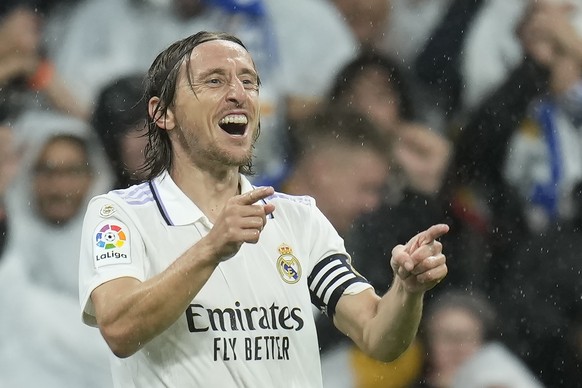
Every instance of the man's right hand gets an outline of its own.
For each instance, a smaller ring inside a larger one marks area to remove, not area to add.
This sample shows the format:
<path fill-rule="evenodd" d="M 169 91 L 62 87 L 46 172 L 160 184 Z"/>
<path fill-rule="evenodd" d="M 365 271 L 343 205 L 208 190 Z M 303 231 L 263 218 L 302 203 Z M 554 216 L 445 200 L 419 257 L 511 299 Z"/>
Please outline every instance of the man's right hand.
<path fill-rule="evenodd" d="M 228 200 L 224 208 L 218 217 L 212 229 L 204 239 L 213 249 L 217 261 L 222 261 L 227 260 L 236 254 L 239 250 L 243 243 L 257 243 L 259 239 L 260 235 L 266 224 L 267 216 L 273 212 L 276 207 L 272 204 L 258 204 L 257 202 L 274 194 L 274 189 L 271 187 L 260 187 L 246 193 L 235 196 Z"/>

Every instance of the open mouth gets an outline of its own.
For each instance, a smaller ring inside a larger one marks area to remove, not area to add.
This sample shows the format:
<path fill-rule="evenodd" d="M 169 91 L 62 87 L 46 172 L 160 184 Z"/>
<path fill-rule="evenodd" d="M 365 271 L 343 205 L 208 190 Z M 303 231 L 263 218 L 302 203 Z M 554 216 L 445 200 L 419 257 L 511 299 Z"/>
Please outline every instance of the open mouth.
<path fill-rule="evenodd" d="M 248 121 L 247 117 L 244 115 L 237 114 L 235 115 L 229 115 L 221 119 L 218 124 L 224 131 L 231 135 L 237 135 L 242 136 L 245 132 L 247 127 Z"/>

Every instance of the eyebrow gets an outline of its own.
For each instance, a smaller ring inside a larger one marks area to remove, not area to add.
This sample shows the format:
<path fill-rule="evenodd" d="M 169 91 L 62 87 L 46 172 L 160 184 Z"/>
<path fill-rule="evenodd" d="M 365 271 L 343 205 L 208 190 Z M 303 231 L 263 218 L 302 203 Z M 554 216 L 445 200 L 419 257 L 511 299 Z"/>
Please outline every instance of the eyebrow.
<path fill-rule="evenodd" d="M 225 76 L 227 75 L 227 72 L 222 68 L 213 68 L 199 74 L 196 78 L 200 79 L 204 79 L 214 74 Z M 244 68 L 239 74 L 246 75 L 250 75 L 254 77 L 254 78 L 258 80 L 258 76 L 257 72 L 253 69 L 248 68 Z"/>

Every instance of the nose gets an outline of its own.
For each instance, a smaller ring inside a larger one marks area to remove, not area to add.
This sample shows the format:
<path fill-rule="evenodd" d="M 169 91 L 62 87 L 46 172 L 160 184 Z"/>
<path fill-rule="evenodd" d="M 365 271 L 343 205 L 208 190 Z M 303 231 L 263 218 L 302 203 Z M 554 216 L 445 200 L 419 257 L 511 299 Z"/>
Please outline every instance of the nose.
<path fill-rule="evenodd" d="M 242 81 L 236 78 L 228 84 L 228 86 L 226 98 L 228 101 L 236 103 L 237 106 L 240 106 L 247 96 L 247 94 Z"/>

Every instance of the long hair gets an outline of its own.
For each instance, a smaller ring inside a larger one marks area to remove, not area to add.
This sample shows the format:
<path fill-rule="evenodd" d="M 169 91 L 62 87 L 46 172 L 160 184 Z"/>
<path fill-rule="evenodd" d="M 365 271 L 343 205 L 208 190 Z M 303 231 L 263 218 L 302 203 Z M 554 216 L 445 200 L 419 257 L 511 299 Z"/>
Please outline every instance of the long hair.
<path fill-rule="evenodd" d="M 120 140 L 130 131 L 138 129 L 141 136 L 147 136 L 145 118 L 143 114 L 144 92 L 144 74 L 136 73 L 117 78 L 103 87 L 98 96 L 95 109 L 91 121 L 93 127 L 100 138 L 117 179 L 115 188 L 119 189 L 128 187 L 133 184 L 137 183 L 141 180 L 134 175 L 135 171 L 128 171 L 123 162 L 123 152 Z"/>
<path fill-rule="evenodd" d="M 366 49 L 351 61 L 345 64 L 343 68 L 337 73 L 333 84 L 328 95 L 329 99 L 334 103 L 341 102 L 345 96 L 349 94 L 353 88 L 357 76 L 368 68 L 379 68 L 390 80 L 390 86 L 398 96 L 399 100 L 399 112 L 401 117 L 409 120 L 414 118 L 415 114 L 411 97 L 409 91 L 408 81 L 400 69 L 397 63 L 388 57 Z"/>
<path fill-rule="evenodd" d="M 231 41 L 248 50 L 241 40 L 231 34 L 220 32 L 213 32 L 201 31 L 172 44 L 158 55 L 148 71 L 145 81 L 145 90 L 144 97 L 146 110 L 148 137 L 148 143 L 145 150 L 145 161 L 142 171 L 150 179 L 157 177 L 165 170 L 169 170 L 172 166 L 172 145 L 167 131 L 156 124 L 156 119 L 164 116 L 172 105 L 174 101 L 180 67 L 183 62 L 190 67 L 190 55 L 193 49 L 203 43 L 218 40 Z M 148 103 L 152 97 L 158 97 L 160 101 L 151 117 L 147 111 Z M 239 167 L 239 171 L 244 174 L 252 174 L 252 160 L 245 165 Z M 191 73 L 187 71 L 188 82 L 192 85 Z M 260 128 L 259 124 L 254 140 L 259 137 Z"/>

